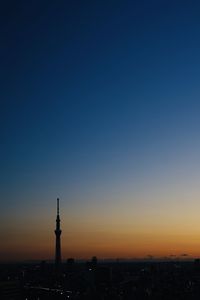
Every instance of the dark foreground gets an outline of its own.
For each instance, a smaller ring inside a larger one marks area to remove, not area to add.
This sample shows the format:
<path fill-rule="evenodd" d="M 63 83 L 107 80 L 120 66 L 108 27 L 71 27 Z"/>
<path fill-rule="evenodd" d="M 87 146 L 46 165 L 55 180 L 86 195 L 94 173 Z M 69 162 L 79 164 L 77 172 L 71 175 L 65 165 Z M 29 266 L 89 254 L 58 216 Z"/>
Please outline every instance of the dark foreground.
<path fill-rule="evenodd" d="M 91 262 L 83 263 L 75 263 L 73 259 L 69 259 L 57 272 L 54 265 L 49 263 L 43 262 L 39 264 L 4 264 L 0 265 L 0 299 L 21 300 L 63 299 L 90 300 L 109 299 L 113 300 L 146 299 L 152 300 L 161 299 L 163 300 L 168 299 L 200 299 L 200 265 L 199 260 L 192 262 L 132 262 L 98 263 L 94 258 Z"/>

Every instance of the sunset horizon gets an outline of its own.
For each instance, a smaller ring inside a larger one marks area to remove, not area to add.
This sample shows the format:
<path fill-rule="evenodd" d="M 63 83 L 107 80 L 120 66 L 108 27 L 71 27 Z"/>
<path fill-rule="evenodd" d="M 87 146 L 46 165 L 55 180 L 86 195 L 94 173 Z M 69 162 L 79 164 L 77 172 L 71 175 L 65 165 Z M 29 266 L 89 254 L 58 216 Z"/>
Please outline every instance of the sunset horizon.
<path fill-rule="evenodd" d="M 72 257 L 77 260 L 88 260 L 95 255 L 101 260 L 109 259 L 114 260 L 118 259 L 131 260 L 143 259 L 148 260 L 156 259 L 167 260 L 188 260 L 199 258 L 199 253 L 200 241 L 198 241 L 199 233 L 197 232 L 192 234 L 188 233 L 185 234 L 181 228 L 177 232 L 167 231 L 164 227 L 164 221 L 162 230 L 156 230 L 155 223 L 153 228 L 144 224 L 140 224 L 140 229 L 130 230 L 121 227 L 117 232 L 109 229 L 96 232 L 91 230 L 88 233 L 87 228 L 80 229 L 71 227 L 71 232 L 63 227 L 66 222 L 62 213 L 62 206 L 61 209 L 61 230 L 62 228 L 61 242 L 62 260 L 63 262 Z M 12 237 L 12 250 L 6 249 L 1 255 L 0 262 L 19 261 L 32 261 L 41 260 L 54 261 L 55 257 L 55 238 L 54 229 L 51 225 L 52 230 L 45 228 L 40 229 L 34 233 L 27 227 L 24 232 L 20 229 L 20 234 L 25 233 L 23 236 L 23 243 L 20 244 L 19 236 L 17 234 L 16 245 L 15 247 Z M 55 215 L 51 223 L 56 220 L 56 211 Z"/>

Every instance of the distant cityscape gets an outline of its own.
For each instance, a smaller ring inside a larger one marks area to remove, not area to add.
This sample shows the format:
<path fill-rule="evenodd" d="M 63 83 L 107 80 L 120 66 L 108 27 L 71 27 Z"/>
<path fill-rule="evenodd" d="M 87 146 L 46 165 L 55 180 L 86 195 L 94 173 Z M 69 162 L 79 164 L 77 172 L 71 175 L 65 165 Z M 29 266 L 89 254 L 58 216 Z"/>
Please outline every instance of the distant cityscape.
<path fill-rule="evenodd" d="M 61 224 L 59 206 L 59 199 L 57 199 L 57 210 L 55 236 L 55 259 L 54 263 L 48 261 L 5 264 L 0 264 L 0 299 L 19 300 L 65 299 L 88 300 L 116 300 L 147 299 L 151 300 L 160 299 L 199 299 L 200 295 L 200 259 L 177 260 L 176 257 L 170 260 L 159 260 L 149 256 L 147 260 L 137 260 L 133 261 L 125 260 L 99 260 L 95 255 L 89 261 L 77 261 L 73 258 L 69 258 L 65 261 L 62 261 L 61 250 Z"/>

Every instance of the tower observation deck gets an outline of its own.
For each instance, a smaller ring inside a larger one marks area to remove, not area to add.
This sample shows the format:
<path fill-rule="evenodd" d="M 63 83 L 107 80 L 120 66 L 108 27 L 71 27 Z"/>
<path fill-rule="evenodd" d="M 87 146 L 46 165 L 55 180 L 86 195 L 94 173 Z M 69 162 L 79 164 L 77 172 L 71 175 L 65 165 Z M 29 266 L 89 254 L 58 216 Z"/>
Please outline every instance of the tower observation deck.
<path fill-rule="evenodd" d="M 56 226 L 55 233 L 56 237 L 55 252 L 55 264 L 57 268 L 60 267 L 61 263 L 61 232 L 62 232 L 60 228 L 60 224 L 59 207 L 59 198 L 57 198 L 57 211 Z"/>

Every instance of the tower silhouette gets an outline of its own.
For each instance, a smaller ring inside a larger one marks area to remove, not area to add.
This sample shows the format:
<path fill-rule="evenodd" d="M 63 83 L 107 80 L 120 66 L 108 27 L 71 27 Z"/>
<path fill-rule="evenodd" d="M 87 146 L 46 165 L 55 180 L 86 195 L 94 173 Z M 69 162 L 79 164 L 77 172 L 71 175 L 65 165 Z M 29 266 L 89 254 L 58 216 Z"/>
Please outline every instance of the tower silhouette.
<path fill-rule="evenodd" d="M 61 264 L 61 237 L 60 239 L 61 233 L 60 224 L 59 207 L 59 198 L 57 198 L 57 211 L 56 226 L 55 233 L 56 237 L 55 254 L 55 262 L 56 268 L 59 268 Z"/>

